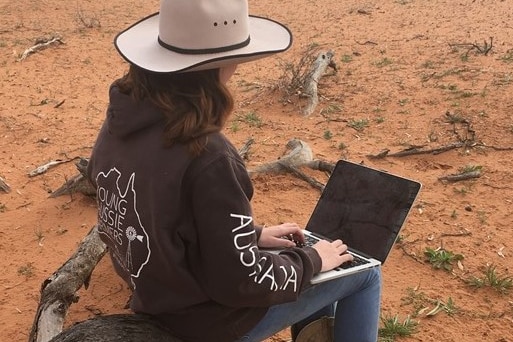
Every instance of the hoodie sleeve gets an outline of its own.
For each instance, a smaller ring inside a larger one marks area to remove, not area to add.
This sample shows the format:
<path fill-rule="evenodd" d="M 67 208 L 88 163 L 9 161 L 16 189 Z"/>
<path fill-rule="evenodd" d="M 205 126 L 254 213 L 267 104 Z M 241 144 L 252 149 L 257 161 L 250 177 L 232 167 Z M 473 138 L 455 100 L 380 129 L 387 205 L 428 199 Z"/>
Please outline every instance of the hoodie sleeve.
<path fill-rule="evenodd" d="M 209 296 L 214 300 L 224 305 L 237 307 L 244 306 L 267 306 L 296 300 L 302 289 L 309 286 L 310 280 L 315 273 L 319 272 L 321 265 L 320 257 L 313 248 L 292 248 L 276 254 L 263 251 L 258 248 L 257 242 L 260 226 L 255 231 L 250 204 L 252 193 L 252 185 L 242 161 L 222 155 L 203 168 L 194 179 L 192 187 L 192 201 L 202 264 L 197 275 Z"/>

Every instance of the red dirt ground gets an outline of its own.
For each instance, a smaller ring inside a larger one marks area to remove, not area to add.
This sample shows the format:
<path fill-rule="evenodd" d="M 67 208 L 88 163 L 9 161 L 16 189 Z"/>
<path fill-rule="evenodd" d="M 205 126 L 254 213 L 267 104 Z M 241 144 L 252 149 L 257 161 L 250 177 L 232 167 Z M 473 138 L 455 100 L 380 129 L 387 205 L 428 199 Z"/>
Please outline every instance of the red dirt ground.
<path fill-rule="evenodd" d="M 315 1 L 303 0 L 281 1 L 249 1 L 252 14 L 269 16 L 287 24 L 295 35 L 294 47 L 280 56 L 241 66 L 230 83 L 238 105 L 225 133 L 240 147 L 252 136 L 254 140 L 247 164 L 250 169 L 281 156 L 289 139 L 299 138 L 311 145 L 316 158 L 332 162 L 344 158 L 416 179 L 425 185 L 398 244 L 384 267 L 383 318 L 397 316 L 401 322 L 409 316 L 418 323 L 416 333 L 400 341 L 513 342 L 513 303 L 510 292 L 502 293 L 492 286 L 472 287 L 466 281 L 472 277 L 484 278 L 483 270 L 493 266 L 499 279 L 511 279 L 513 272 L 512 201 L 513 137 L 512 104 L 513 60 L 513 11 L 509 1 L 454 0 Z M 11 2 L 4 0 L 0 3 L 1 18 L 0 31 L 0 175 L 12 191 L 0 194 L 0 264 L 3 270 L 0 280 L 0 341 L 26 341 L 39 299 L 40 284 L 71 256 L 77 245 L 95 223 L 95 201 L 80 194 L 48 199 L 49 194 L 77 173 L 72 158 L 88 156 L 104 117 L 109 83 L 124 73 L 127 67 L 111 45 L 116 32 L 158 9 L 158 1 L 83 1 L 75 3 L 52 0 Z M 304 225 L 320 192 L 291 174 L 254 176 L 256 221 L 271 224 L 294 220 Z M 300 116 L 301 101 L 294 92 L 286 96 L 285 64 L 297 65 L 313 43 L 320 49 L 333 50 L 338 72 L 331 70 L 319 82 L 320 102 L 311 116 Z M 70 310 L 66 324 L 99 314 L 122 312 L 129 292 L 114 274 L 106 257 L 94 271 L 89 289 L 79 291 L 80 299 Z M 441 248 L 464 257 L 450 272 L 434 269 L 424 256 L 425 248 Z M 471 168 L 481 168 L 481 177 L 455 182 L 443 182 L 439 178 Z M 22 53 L 39 39 L 58 36 L 63 40 L 19 60 Z M 422 153 L 376 159 L 368 157 L 389 148 L 391 154 L 414 147 L 421 151 L 438 150 L 442 153 Z M 28 172 L 52 160 L 71 160 L 30 178 Z M 450 298 L 456 308 L 426 316 L 438 301 L 447 304 Z M 282 332 L 269 341 L 288 341 L 288 332 Z M 304 171 L 323 182 L 327 177 L 318 171 Z"/>

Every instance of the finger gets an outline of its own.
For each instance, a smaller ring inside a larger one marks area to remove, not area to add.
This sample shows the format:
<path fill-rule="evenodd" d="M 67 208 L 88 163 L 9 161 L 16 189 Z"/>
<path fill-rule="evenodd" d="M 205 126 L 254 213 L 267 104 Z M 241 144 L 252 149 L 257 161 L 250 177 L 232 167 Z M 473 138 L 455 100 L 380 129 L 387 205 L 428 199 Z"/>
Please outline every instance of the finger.
<path fill-rule="evenodd" d="M 283 226 L 287 229 L 292 230 L 290 231 L 295 231 L 300 229 L 299 225 L 296 223 L 285 223 L 281 226 Z"/>
<path fill-rule="evenodd" d="M 286 223 L 288 224 L 283 224 L 277 227 L 282 235 L 295 235 L 302 232 L 301 228 L 297 224 L 293 223 Z"/>
<path fill-rule="evenodd" d="M 338 239 L 333 241 L 332 240 L 332 245 L 336 247 L 337 248 L 341 247 L 342 245 L 343 247 L 343 243 L 342 240 Z"/>
<path fill-rule="evenodd" d="M 287 239 L 286 239 L 278 237 L 272 237 L 269 241 L 269 246 L 267 247 L 275 247 L 284 248 L 293 247 L 297 245 L 292 241 Z"/>
<path fill-rule="evenodd" d="M 293 232 L 294 239 L 302 243 L 306 242 L 305 241 L 305 235 L 302 229 L 299 229 L 299 230 L 294 233 Z"/>
<path fill-rule="evenodd" d="M 344 253 L 346 254 L 341 255 L 342 264 L 346 262 L 350 262 L 353 261 L 354 258 L 352 254 L 348 253 Z"/>
<path fill-rule="evenodd" d="M 348 246 L 344 244 L 343 243 L 340 247 L 339 245 L 339 249 L 342 253 L 340 254 L 347 253 L 348 249 Z"/>
<path fill-rule="evenodd" d="M 296 245 L 297 244 L 293 241 L 288 239 L 278 238 L 274 238 L 273 241 L 273 245 L 275 245 L 277 247 L 295 247 Z"/>

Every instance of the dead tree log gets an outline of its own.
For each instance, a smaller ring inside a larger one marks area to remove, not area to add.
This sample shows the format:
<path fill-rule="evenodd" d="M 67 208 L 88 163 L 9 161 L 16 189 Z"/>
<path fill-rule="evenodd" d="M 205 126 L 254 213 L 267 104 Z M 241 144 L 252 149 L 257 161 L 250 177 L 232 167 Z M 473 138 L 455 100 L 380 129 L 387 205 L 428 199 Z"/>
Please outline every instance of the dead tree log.
<path fill-rule="evenodd" d="M 254 169 L 248 171 L 251 176 L 260 173 L 271 173 L 290 172 L 295 176 L 305 181 L 322 192 L 324 189 L 324 184 L 323 184 L 301 171 L 301 167 L 308 167 L 314 170 L 324 171 L 330 174 L 333 170 L 335 165 L 327 162 L 313 159 L 313 153 L 309 145 L 301 140 L 297 139 L 291 139 L 286 146 L 288 152 L 281 158 L 275 161 L 269 162 Z"/>
<path fill-rule="evenodd" d="M 91 274 L 97 264 L 106 252 L 106 245 L 100 240 L 96 225 L 82 241 L 74 255 L 55 272 L 49 278 L 44 281 L 41 287 L 41 296 L 29 338 L 29 342 L 47 342 L 62 331 L 64 320 L 70 305 L 78 300 L 76 293 L 82 286 L 88 287 Z"/>
<path fill-rule="evenodd" d="M 76 324 L 72 326 L 53 338 L 50 342 L 148 342 L 182 342 L 172 335 L 156 321 L 149 316 L 137 314 L 116 314 L 114 315 L 98 316 Z"/>
<path fill-rule="evenodd" d="M 318 103 L 318 84 L 320 79 L 324 74 L 327 68 L 328 67 L 332 67 L 335 71 L 337 70 L 335 62 L 333 60 L 334 54 L 331 50 L 326 52 L 321 52 L 315 60 L 309 73 L 305 79 L 304 86 L 304 90 L 303 95 L 309 98 L 307 105 L 303 108 L 302 113 L 304 116 L 308 116 L 313 113 Z"/>
<path fill-rule="evenodd" d="M 77 291 L 83 286 L 87 289 L 92 272 L 98 263 L 106 253 L 106 246 L 100 239 L 96 225 L 82 241 L 74 255 L 50 277 L 43 282 L 41 290 L 41 297 L 29 338 L 29 342 L 164 342 L 182 342 L 149 316 L 137 314 L 121 314 L 98 316 L 75 324 L 63 331 L 65 317 L 71 304 L 78 301 Z"/>
<path fill-rule="evenodd" d="M 298 139 L 292 139 L 287 143 L 286 148 L 288 152 L 279 159 L 275 161 L 267 163 L 258 167 L 253 170 L 249 170 L 250 175 L 257 173 L 279 173 L 287 170 L 287 166 L 300 167 L 309 163 L 313 161 L 313 153 L 309 145 L 302 141 Z"/>

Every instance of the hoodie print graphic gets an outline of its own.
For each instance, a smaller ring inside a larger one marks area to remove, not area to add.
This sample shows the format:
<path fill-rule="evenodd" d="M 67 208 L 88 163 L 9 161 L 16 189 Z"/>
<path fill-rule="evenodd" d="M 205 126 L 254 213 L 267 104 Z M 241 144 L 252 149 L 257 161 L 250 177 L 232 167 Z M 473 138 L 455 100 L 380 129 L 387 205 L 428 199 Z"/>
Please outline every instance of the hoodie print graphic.
<path fill-rule="evenodd" d="M 136 192 L 134 188 L 135 177 L 135 173 L 131 174 L 127 183 L 124 187 L 120 184 L 122 175 L 115 167 L 106 173 L 100 172 L 96 177 L 97 191 L 98 213 L 98 228 L 100 235 L 111 249 L 113 257 L 118 264 L 130 277 L 133 287 L 135 288 L 134 278 L 138 278 L 142 270 L 149 260 L 151 252 L 150 248 L 148 235 L 141 222 L 136 203 Z"/>
<path fill-rule="evenodd" d="M 239 253 L 241 264 L 249 269 L 254 270 L 248 275 L 258 284 L 268 284 L 270 290 L 275 291 L 286 291 L 290 285 L 294 293 L 298 291 L 298 273 L 294 266 L 290 265 L 290 267 L 280 266 L 277 275 L 276 273 L 272 259 L 268 260 L 268 256 L 262 254 L 258 257 L 259 254 L 257 245 L 253 244 L 251 238 L 255 233 L 254 229 L 248 230 L 244 230 L 253 222 L 253 217 L 249 216 L 234 214 L 230 214 L 231 217 L 240 220 L 240 224 L 236 227 L 232 229 L 234 246 Z"/>

